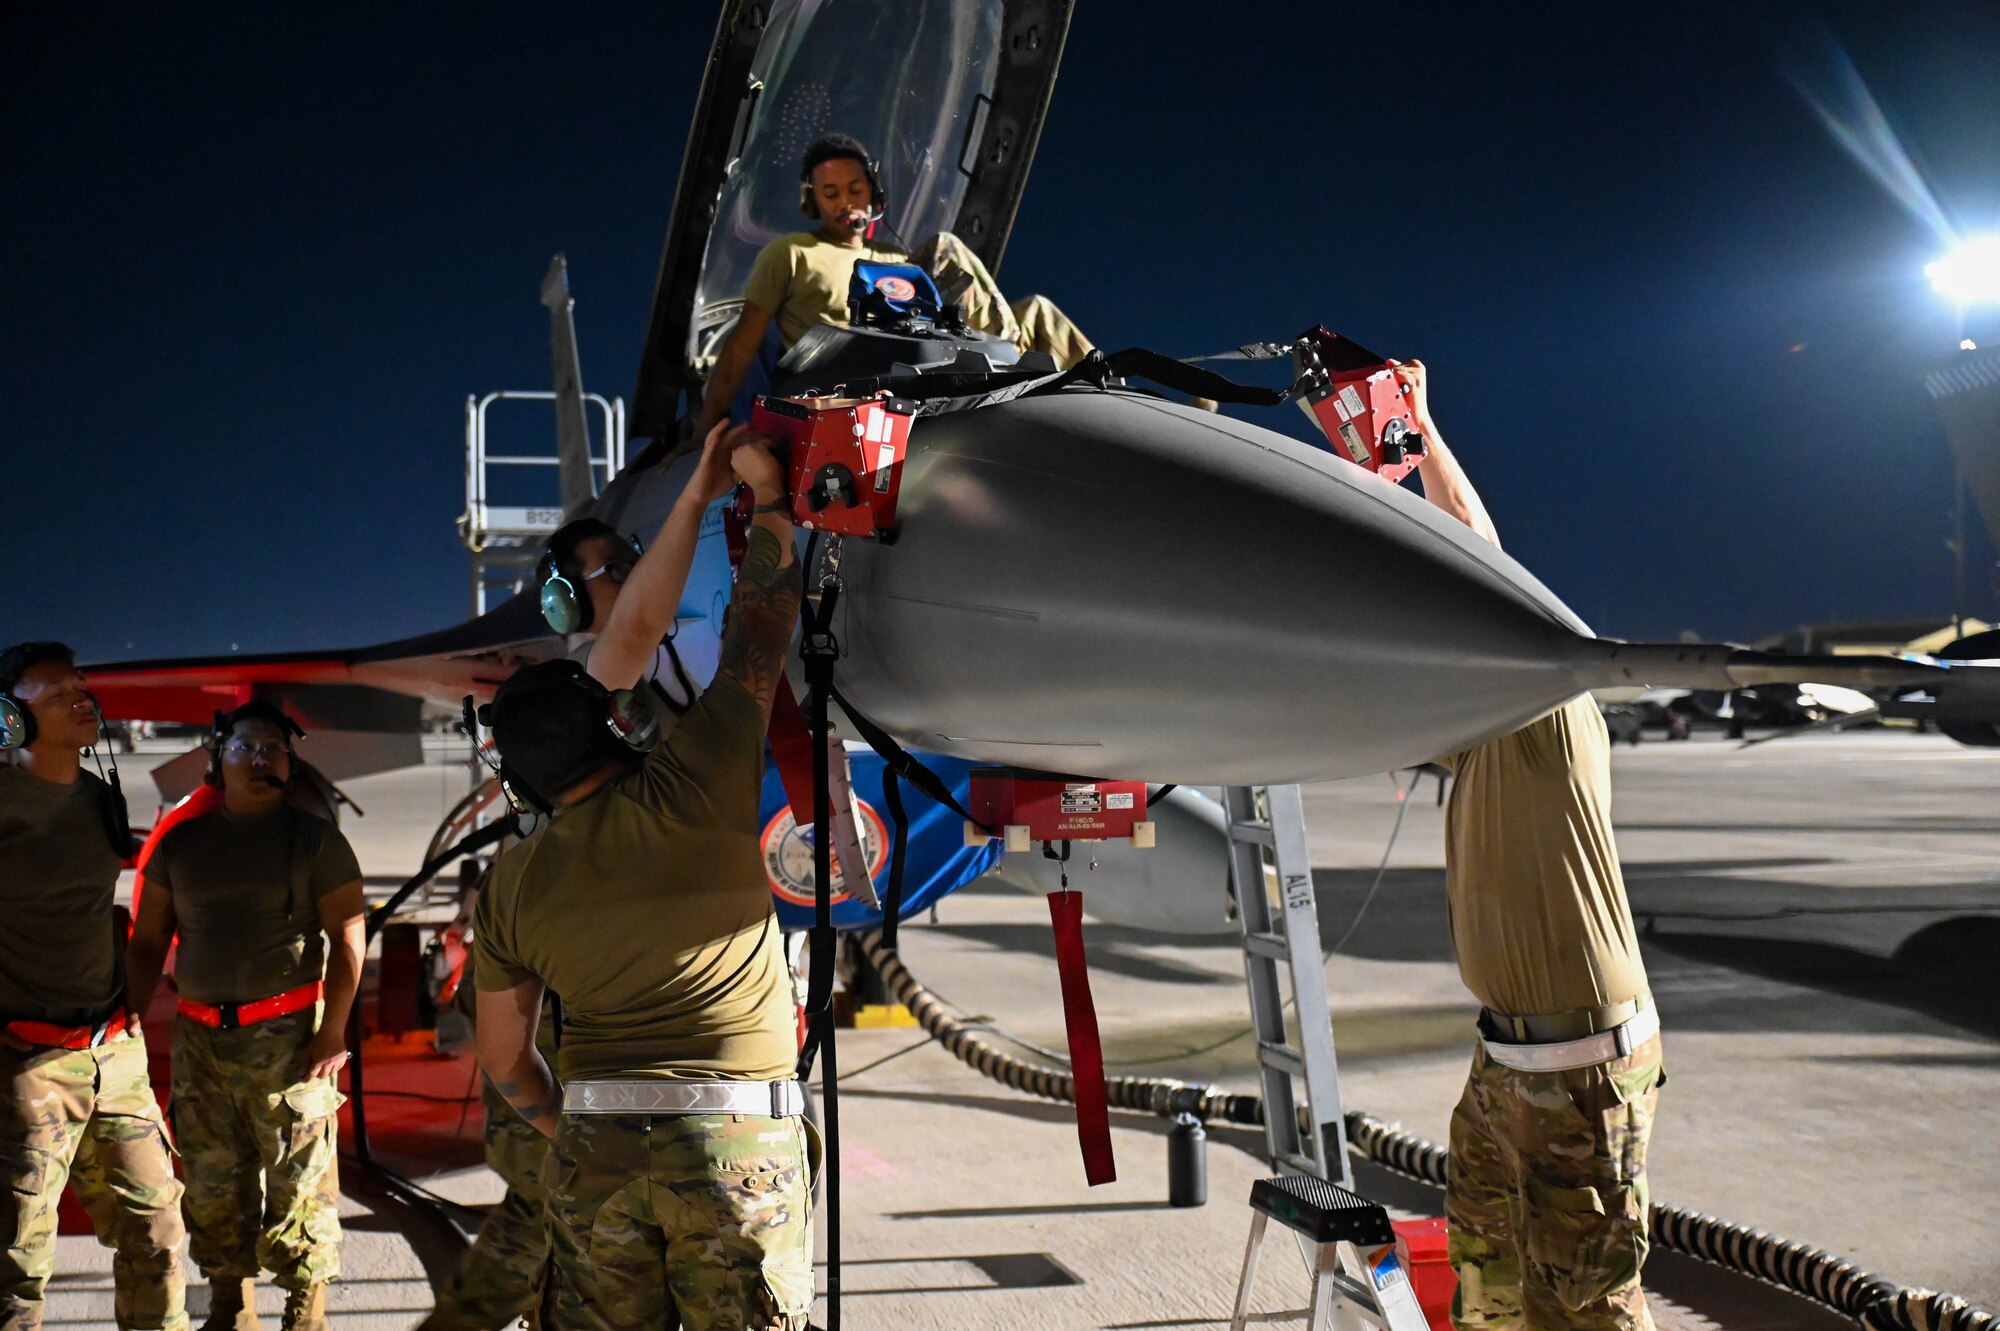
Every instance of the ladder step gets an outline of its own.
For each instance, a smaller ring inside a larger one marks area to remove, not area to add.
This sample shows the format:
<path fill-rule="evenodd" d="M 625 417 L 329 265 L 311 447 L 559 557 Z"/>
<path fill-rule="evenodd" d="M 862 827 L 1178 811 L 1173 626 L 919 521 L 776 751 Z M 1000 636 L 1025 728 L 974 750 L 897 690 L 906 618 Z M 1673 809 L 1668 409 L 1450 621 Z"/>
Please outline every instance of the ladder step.
<path fill-rule="evenodd" d="M 1235 822 L 1229 825 L 1229 835 L 1232 840 L 1257 844 L 1266 847 L 1275 847 L 1275 833 L 1269 825 L 1258 823 Z"/>
<path fill-rule="evenodd" d="M 1263 1065 L 1289 1074 L 1294 1077 L 1302 1077 L 1304 1073 L 1304 1062 L 1301 1054 L 1291 1046 L 1258 1042 L 1258 1059 Z"/>
<path fill-rule="evenodd" d="M 1278 1167 L 1291 1170 L 1317 1178 L 1323 1177 L 1321 1163 L 1307 1156 L 1287 1152 L 1283 1152 L 1274 1157 L 1274 1164 Z"/>
<path fill-rule="evenodd" d="M 1244 937 L 1244 949 L 1253 955 L 1279 961 L 1289 961 L 1290 949 L 1286 937 L 1274 932 L 1247 933 Z"/>

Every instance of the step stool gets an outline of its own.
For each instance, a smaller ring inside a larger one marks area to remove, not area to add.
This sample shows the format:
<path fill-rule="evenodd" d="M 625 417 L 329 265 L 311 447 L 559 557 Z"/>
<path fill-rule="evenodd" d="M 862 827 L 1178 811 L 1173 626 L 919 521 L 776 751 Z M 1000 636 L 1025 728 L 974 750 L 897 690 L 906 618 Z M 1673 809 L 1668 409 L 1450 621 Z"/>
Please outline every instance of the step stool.
<path fill-rule="evenodd" d="M 1231 1322 L 1231 1331 L 1244 1331 L 1252 1287 L 1269 1220 L 1276 1219 L 1316 1246 L 1311 1261 L 1313 1281 L 1307 1331 L 1356 1331 L 1367 1326 L 1392 1331 L 1428 1331 L 1429 1326 L 1395 1251 L 1396 1234 L 1383 1207 L 1317 1177 L 1290 1175 L 1256 1181 L 1250 1199 L 1253 1217 Z"/>

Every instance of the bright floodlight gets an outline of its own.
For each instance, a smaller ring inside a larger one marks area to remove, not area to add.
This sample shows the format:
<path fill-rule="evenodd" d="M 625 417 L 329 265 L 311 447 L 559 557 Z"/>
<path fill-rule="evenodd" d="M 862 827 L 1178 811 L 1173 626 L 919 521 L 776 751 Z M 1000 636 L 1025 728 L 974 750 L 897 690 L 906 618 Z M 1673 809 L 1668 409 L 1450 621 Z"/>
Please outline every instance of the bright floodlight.
<path fill-rule="evenodd" d="M 1963 306 L 2000 301 L 2000 234 L 1968 240 L 1949 255 L 1926 266 L 1925 271 L 1935 290 Z"/>

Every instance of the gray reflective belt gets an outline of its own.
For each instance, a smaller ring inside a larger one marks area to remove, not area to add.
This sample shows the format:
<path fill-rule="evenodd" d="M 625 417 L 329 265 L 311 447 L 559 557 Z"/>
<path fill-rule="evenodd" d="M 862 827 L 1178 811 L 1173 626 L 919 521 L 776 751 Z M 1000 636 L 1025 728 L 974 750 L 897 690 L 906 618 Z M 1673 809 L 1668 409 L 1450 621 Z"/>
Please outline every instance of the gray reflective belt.
<path fill-rule="evenodd" d="M 1517 1070 L 1533 1072 L 1555 1072 L 1592 1066 L 1626 1055 L 1658 1033 L 1660 1022 L 1657 1009 L 1649 1004 L 1630 1019 L 1612 1029 L 1583 1038 L 1553 1043 L 1521 1044 L 1503 1042 L 1481 1037 L 1486 1052 L 1494 1061 Z"/>
<path fill-rule="evenodd" d="M 736 1114 L 776 1117 L 794 1117 L 804 1113 L 804 1090 L 796 1080 L 768 1082 L 579 1081 L 566 1084 L 563 1089 L 563 1112 L 655 1115 Z"/>

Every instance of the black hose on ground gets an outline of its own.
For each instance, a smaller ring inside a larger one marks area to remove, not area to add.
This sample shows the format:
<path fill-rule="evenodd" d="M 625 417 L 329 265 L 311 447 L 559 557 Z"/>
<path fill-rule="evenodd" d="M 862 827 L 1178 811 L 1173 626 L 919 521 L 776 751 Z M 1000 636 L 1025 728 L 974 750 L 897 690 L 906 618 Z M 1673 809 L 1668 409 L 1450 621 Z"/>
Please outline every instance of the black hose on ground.
<path fill-rule="evenodd" d="M 1826 1251 L 1679 1207 L 1655 1203 L 1651 1210 L 1650 1235 L 1661 1247 L 1762 1280 L 1851 1317 L 1867 1331 L 2000 1331 L 2000 1316 L 1978 1309 L 1957 1295 L 1899 1286 Z M 914 977 L 876 932 L 861 937 L 861 947 L 896 998 L 943 1047 L 982 1075 L 1017 1090 L 1048 1099 L 1073 1103 L 1075 1083 L 1070 1073 L 1028 1062 L 998 1049 L 954 1015 Z M 1264 1107 L 1259 1095 L 1231 1093 L 1165 1078 L 1106 1078 L 1107 1101 L 1116 1108 L 1169 1116 L 1184 1112 L 1206 1121 L 1261 1127 Z M 1343 1120 L 1351 1149 L 1386 1168 L 1442 1189 L 1448 1181 L 1448 1150 L 1359 1111 L 1348 1111 Z"/>

